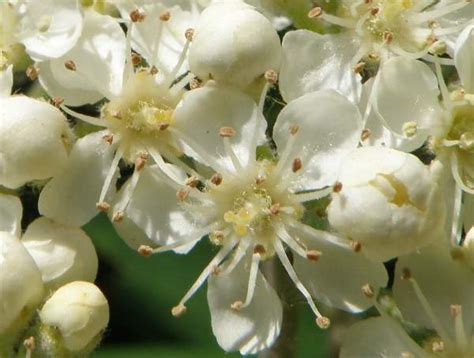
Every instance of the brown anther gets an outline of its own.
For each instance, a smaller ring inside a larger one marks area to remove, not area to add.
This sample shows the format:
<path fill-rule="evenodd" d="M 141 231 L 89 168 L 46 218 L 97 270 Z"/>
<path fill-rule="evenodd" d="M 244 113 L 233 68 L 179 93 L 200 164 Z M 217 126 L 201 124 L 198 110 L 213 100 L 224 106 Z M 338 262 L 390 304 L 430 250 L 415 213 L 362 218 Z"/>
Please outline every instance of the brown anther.
<path fill-rule="evenodd" d="M 185 37 L 187 41 L 192 41 L 194 36 L 194 29 L 192 28 L 188 28 L 185 32 Z"/>
<path fill-rule="evenodd" d="M 215 265 L 213 266 L 211 271 L 213 275 L 217 275 L 220 274 L 221 270 L 222 271 L 220 267 L 217 265 Z"/>
<path fill-rule="evenodd" d="M 186 306 L 182 304 L 180 304 L 172 308 L 171 312 L 174 317 L 179 317 L 183 315 L 187 310 Z"/>
<path fill-rule="evenodd" d="M 38 77 L 39 72 L 39 68 L 35 65 L 29 65 L 25 72 L 27 77 L 31 80 L 33 81 L 37 79 Z"/>
<path fill-rule="evenodd" d="M 192 188 L 196 188 L 199 183 L 199 179 L 198 178 L 194 176 L 190 176 L 190 177 L 186 179 L 185 184 L 187 186 L 188 186 Z"/>
<path fill-rule="evenodd" d="M 410 269 L 405 267 L 405 268 L 402 269 L 402 274 L 401 278 L 405 280 L 408 280 L 412 278 L 412 274 L 410 270 Z"/>
<path fill-rule="evenodd" d="M 432 347 L 431 347 L 433 352 L 435 353 L 439 353 L 443 352 L 445 348 L 444 346 L 444 342 L 442 341 L 436 341 L 432 343 Z"/>
<path fill-rule="evenodd" d="M 236 133 L 235 129 L 231 128 L 233 127 L 226 126 L 225 127 L 221 127 L 219 130 L 219 135 L 222 137 L 233 137 Z"/>
<path fill-rule="evenodd" d="M 264 181 L 265 183 L 266 178 L 267 177 L 259 175 L 255 177 L 255 184 L 257 185 L 261 185 Z"/>
<path fill-rule="evenodd" d="M 438 27 L 438 25 L 439 25 L 437 21 L 433 20 L 428 20 L 428 27 L 433 28 Z"/>
<path fill-rule="evenodd" d="M 362 247 L 361 243 L 358 241 L 351 241 L 350 245 L 353 251 L 356 252 L 360 252 Z"/>
<path fill-rule="evenodd" d="M 361 287 L 362 294 L 363 293 L 366 297 L 371 298 L 375 297 L 374 296 L 374 291 L 373 287 L 369 284 L 366 284 Z"/>
<path fill-rule="evenodd" d="M 451 307 L 450 308 L 451 316 L 454 318 L 458 317 L 462 312 L 462 306 L 458 304 L 453 304 L 449 306 Z"/>
<path fill-rule="evenodd" d="M 118 212 L 114 212 L 112 216 L 112 221 L 118 223 L 123 221 L 124 217 L 124 213 L 121 211 L 116 211 Z"/>
<path fill-rule="evenodd" d="M 196 78 L 194 78 L 190 81 L 189 85 L 191 90 L 195 89 L 200 88 L 202 84 L 200 80 Z"/>
<path fill-rule="evenodd" d="M 170 20 L 171 16 L 171 13 L 168 11 L 166 11 L 162 13 L 159 17 L 160 20 L 165 22 Z"/>
<path fill-rule="evenodd" d="M 64 64 L 65 68 L 71 71 L 76 71 L 77 68 L 75 62 L 72 60 L 68 60 L 64 62 Z"/>
<path fill-rule="evenodd" d="M 188 189 L 182 188 L 176 192 L 176 196 L 179 200 L 183 201 L 188 197 L 189 193 Z"/>
<path fill-rule="evenodd" d="M 370 137 L 371 133 L 370 129 L 364 129 L 361 134 L 361 140 L 364 141 L 368 139 Z"/>
<path fill-rule="evenodd" d="M 254 254 L 258 254 L 263 255 L 266 253 L 266 250 L 264 246 L 259 244 L 254 247 Z"/>
<path fill-rule="evenodd" d="M 301 159 L 297 158 L 296 157 L 293 161 L 292 166 L 292 171 L 295 173 L 301 169 L 302 168 L 302 164 Z"/>
<path fill-rule="evenodd" d="M 336 181 L 333 185 L 332 189 L 333 193 L 337 193 L 341 192 L 342 188 L 343 188 L 343 184 L 341 183 L 342 182 Z"/>
<path fill-rule="evenodd" d="M 274 85 L 278 82 L 278 73 L 274 70 L 270 69 L 265 72 L 264 77 L 267 82 Z"/>
<path fill-rule="evenodd" d="M 269 209 L 270 213 L 273 215 L 278 215 L 280 212 L 280 204 L 278 203 L 274 203 L 276 204 L 271 205 Z"/>
<path fill-rule="evenodd" d="M 316 250 L 309 250 L 306 252 L 306 256 L 308 260 L 314 262 L 318 261 L 322 254 L 320 251 Z"/>
<path fill-rule="evenodd" d="M 369 53 L 368 56 L 369 59 L 374 60 L 379 60 L 379 58 L 380 58 L 378 54 L 374 53 Z"/>
<path fill-rule="evenodd" d="M 225 236 L 223 232 L 219 230 L 217 230 L 210 233 L 209 237 L 211 242 L 217 245 L 222 245 L 224 241 Z"/>
<path fill-rule="evenodd" d="M 170 123 L 159 123 L 158 126 L 160 131 L 163 131 L 167 129 L 168 127 L 169 129 Z"/>
<path fill-rule="evenodd" d="M 122 118 L 121 113 L 121 112 L 117 110 L 113 110 L 109 112 L 109 113 L 112 117 L 116 119 L 120 119 Z"/>
<path fill-rule="evenodd" d="M 53 99 L 52 97 L 52 102 L 54 106 L 58 108 L 64 103 L 64 99 L 60 97 L 54 97 Z"/>
<path fill-rule="evenodd" d="M 111 134 L 106 134 L 102 136 L 102 139 L 107 143 L 110 145 L 114 142 L 113 141 L 114 136 Z"/>
<path fill-rule="evenodd" d="M 106 202 L 100 202 L 96 203 L 96 208 L 101 211 L 106 212 L 110 209 L 111 205 Z"/>
<path fill-rule="evenodd" d="M 364 70 L 366 63 L 362 61 L 358 63 L 353 67 L 353 69 L 354 73 L 359 74 Z"/>
<path fill-rule="evenodd" d="M 134 52 L 131 55 L 132 64 L 135 66 L 138 66 L 142 61 L 142 57 L 138 54 Z"/>
<path fill-rule="evenodd" d="M 136 10 L 131 11 L 129 15 L 131 20 L 135 23 L 142 22 L 145 18 L 146 17 L 145 13 L 140 11 L 139 9 L 134 9 Z"/>
<path fill-rule="evenodd" d="M 26 338 L 23 342 L 24 347 L 29 351 L 32 352 L 35 350 L 36 346 L 35 338 L 33 336 L 29 336 L 31 337 Z"/>
<path fill-rule="evenodd" d="M 153 251 L 152 247 L 151 247 L 147 245 L 140 245 L 137 251 L 140 255 L 144 257 L 148 257 L 152 255 Z"/>
<path fill-rule="evenodd" d="M 316 319 L 316 324 L 322 329 L 328 329 L 331 323 L 329 318 L 327 317 L 321 316 Z"/>
<path fill-rule="evenodd" d="M 141 171 L 145 166 L 147 162 L 148 158 L 148 156 L 146 155 L 142 155 L 141 153 L 140 157 L 139 155 L 135 161 L 135 170 L 137 171 Z"/>
<path fill-rule="evenodd" d="M 217 173 L 214 173 L 210 179 L 210 182 L 217 186 L 221 184 L 223 179 L 221 174 Z"/>
<path fill-rule="evenodd" d="M 289 133 L 292 135 L 294 135 L 298 133 L 299 129 L 299 125 L 295 123 L 294 123 L 289 126 Z"/>
<path fill-rule="evenodd" d="M 156 75 L 158 72 L 158 71 L 157 67 L 153 65 L 153 66 L 150 67 L 149 72 L 152 76 Z"/>
<path fill-rule="evenodd" d="M 310 18 L 315 18 L 321 15 L 322 13 L 322 8 L 320 7 L 314 7 L 308 12 L 307 16 Z"/>
<path fill-rule="evenodd" d="M 378 14 L 380 9 L 377 7 L 375 7 L 371 9 L 370 12 L 371 15 L 374 16 Z"/>
<path fill-rule="evenodd" d="M 393 39 L 393 33 L 389 32 L 390 31 L 385 31 L 383 34 L 383 39 L 385 43 L 390 44 Z"/>
<path fill-rule="evenodd" d="M 232 310 L 238 311 L 242 308 L 243 304 L 243 302 L 241 301 L 236 301 L 232 303 L 230 307 L 231 307 Z"/>

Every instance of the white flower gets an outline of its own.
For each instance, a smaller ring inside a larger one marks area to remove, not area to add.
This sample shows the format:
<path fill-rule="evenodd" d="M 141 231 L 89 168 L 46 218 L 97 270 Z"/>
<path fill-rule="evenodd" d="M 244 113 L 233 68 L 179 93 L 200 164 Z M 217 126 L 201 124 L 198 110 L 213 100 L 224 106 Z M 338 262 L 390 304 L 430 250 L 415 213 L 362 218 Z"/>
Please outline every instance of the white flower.
<path fill-rule="evenodd" d="M 0 336 L 7 334 L 7 339 L 11 339 L 9 335 L 16 334 L 16 330 L 22 329 L 22 326 L 39 303 L 43 300 L 44 288 L 40 273 L 34 261 L 25 249 L 19 240 L 20 220 L 22 209 L 19 199 L 13 196 L 0 194 L 0 303 L 0 314 L 2 318 L 0 321 Z"/>
<path fill-rule="evenodd" d="M 143 167 L 149 159 L 158 164 L 164 171 L 168 171 L 164 158 L 173 163 L 179 162 L 181 136 L 175 127 L 174 112 L 184 92 L 184 88 L 193 76 L 189 74 L 176 81 L 178 73 L 182 67 L 191 37 L 181 34 L 186 41 L 178 60 L 170 72 L 165 68 L 138 68 L 135 72 L 123 31 L 114 19 L 90 11 L 86 13 L 85 23 L 89 25 L 75 48 L 61 59 L 50 61 L 51 69 L 61 65 L 61 70 L 44 76 L 42 82 L 52 94 L 56 90 L 65 95 L 65 103 L 74 104 L 83 104 L 88 101 L 87 96 L 80 95 L 87 93 L 97 100 L 104 96 L 109 100 L 102 108 L 100 118 L 91 117 L 77 113 L 64 105 L 60 106 L 65 112 L 96 126 L 106 127 L 103 131 L 92 133 L 78 140 L 72 150 L 68 166 L 62 173 L 51 180 L 42 191 L 39 203 L 40 213 L 61 223 L 72 226 L 81 226 L 97 214 L 97 209 L 107 211 L 110 207 L 108 194 L 112 193 L 119 163 L 122 159 L 128 164 L 135 164 L 135 173 L 130 181 L 136 183 Z M 112 214 L 114 221 L 122 221 L 124 209 L 133 193 L 132 189 Z M 75 78 L 83 83 L 74 90 L 67 89 L 70 84 L 74 85 Z M 131 34 L 136 23 L 131 20 L 128 30 Z M 167 22 L 165 18 L 155 22 L 155 26 L 167 26 L 158 22 Z M 89 86 L 93 91 L 83 92 L 82 84 Z M 64 61 L 70 57 L 69 69 L 64 68 Z M 72 77 L 64 77 L 64 82 L 57 82 L 63 75 Z M 91 42 L 97 44 L 97 48 L 89 46 Z M 135 13 L 131 17 L 135 19 L 140 16 Z M 107 45 L 101 46 L 104 40 L 108 40 Z M 75 202 L 73 206 L 68 202 Z"/>
<path fill-rule="evenodd" d="M 64 166 L 67 160 L 70 146 L 73 139 L 72 133 L 64 116 L 57 108 L 43 101 L 20 95 L 9 96 L 12 83 L 12 70 L 11 66 L 0 74 L 0 81 L 2 90 L 0 94 L 0 184 L 9 188 L 16 188 L 30 181 L 50 178 L 59 172 Z"/>
<path fill-rule="evenodd" d="M 437 184 L 440 170 L 439 163 L 433 163 L 428 169 L 419 159 L 412 155 L 386 148 L 367 147 L 357 149 L 343 160 L 338 180 L 342 185 L 342 190 L 332 195 L 332 200 L 328 208 L 328 218 L 331 225 L 340 233 L 355 240 L 360 241 L 364 249 L 363 252 L 372 259 L 384 261 L 397 256 L 411 252 L 437 239 L 443 232 L 445 210 L 441 194 Z"/>
<path fill-rule="evenodd" d="M 54 290 L 63 285 L 70 282 L 80 280 L 94 282 L 98 268 L 98 259 L 93 245 L 90 239 L 81 229 L 62 226 L 44 217 L 42 217 L 31 223 L 28 227 L 22 238 L 22 242 L 35 261 L 42 274 L 42 278 L 46 288 L 49 290 Z"/>
<path fill-rule="evenodd" d="M 469 358 L 474 355 L 474 342 L 472 332 L 472 328 L 474 324 L 474 270 L 466 265 L 464 260 L 458 260 L 459 256 L 455 255 L 451 256 L 446 247 L 433 246 L 410 255 L 400 257 L 397 263 L 397 268 L 395 273 L 394 298 L 405 320 L 415 323 L 430 330 L 431 335 L 424 340 L 419 346 L 411 339 L 398 322 L 388 317 L 373 318 L 354 325 L 347 333 L 341 353 L 341 358 L 352 357 L 370 357 L 385 354 L 390 357 L 400 357 L 404 352 L 406 357 L 428 357 Z"/>
<path fill-rule="evenodd" d="M 274 138 L 279 151 L 279 161 L 256 160 L 256 148 L 265 129 L 265 121 L 252 100 L 233 90 L 207 86 L 187 93 L 175 114 L 177 129 L 192 132 L 194 140 L 187 143 L 183 151 L 210 166 L 216 173 L 207 179 L 195 171 L 191 177 L 176 174 L 173 181 L 154 167 L 144 169 L 124 216 L 149 236 L 156 248 L 141 246 L 138 250 L 144 254 L 169 250 L 186 252 L 206 234 L 221 249 L 172 312 L 176 317 L 186 311 L 185 304 L 203 283 L 208 279 L 208 300 L 211 312 L 213 332 L 221 346 L 227 351 L 239 350 L 243 354 L 255 353 L 269 347 L 279 335 L 282 317 L 282 308 L 276 293 L 258 270 L 260 262 L 277 256 L 295 284 L 307 300 L 317 319 L 317 324 L 324 329 L 329 325 L 329 320 L 321 315 L 313 300 L 313 296 L 330 305 L 353 312 L 364 311 L 371 303 L 360 290 L 366 283 L 378 288 L 385 284 L 386 274 L 382 265 L 368 260 L 356 252 L 359 248 L 357 244 L 322 231 L 316 230 L 300 222 L 304 210 L 303 203 L 326 195 L 331 189 L 341 157 L 357 145 L 360 134 L 360 116 L 356 107 L 334 91 L 313 93 L 289 104 L 280 114 L 274 128 Z M 285 246 L 294 254 L 294 268 L 286 255 Z M 326 121 L 329 115 L 334 116 L 332 122 Z M 199 182 L 205 187 L 198 191 Z"/>
<path fill-rule="evenodd" d="M 310 16 L 317 16 L 325 21 L 342 27 L 342 32 L 322 35 L 303 30 L 292 31 L 286 34 L 283 43 L 283 53 L 281 75 L 282 92 L 286 100 L 290 100 L 310 90 L 325 89 L 335 89 L 346 95 L 355 102 L 359 102 L 362 86 L 358 75 L 364 68 L 381 61 L 381 66 L 389 57 L 398 56 L 414 59 L 424 57 L 432 59 L 427 53 L 444 44 L 442 41 L 445 35 L 459 33 L 468 21 L 463 13 L 471 11 L 469 1 L 441 1 L 431 7 L 422 0 L 388 0 L 366 1 L 359 0 L 355 1 L 343 1 L 340 10 L 340 16 L 326 13 L 319 8 L 315 8 L 310 12 Z M 447 15 L 455 15 L 447 28 L 440 26 Z"/>
<path fill-rule="evenodd" d="M 203 11 L 195 30 L 189 56 L 190 70 L 203 80 L 212 79 L 245 88 L 249 85 L 258 77 L 263 76 L 268 69 L 278 71 L 280 65 L 281 49 L 279 38 L 270 21 L 253 7 L 239 0 L 231 1 L 217 1 L 213 3 Z"/>
<path fill-rule="evenodd" d="M 75 281 L 59 288 L 46 302 L 39 313 L 40 318 L 42 323 L 48 326 L 55 327 L 59 330 L 65 346 L 69 351 L 82 351 L 96 337 L 106 328 L 109 320 L 109 308 L 107 300 L 101 291 L 94 284 L 87 282 Z"/>

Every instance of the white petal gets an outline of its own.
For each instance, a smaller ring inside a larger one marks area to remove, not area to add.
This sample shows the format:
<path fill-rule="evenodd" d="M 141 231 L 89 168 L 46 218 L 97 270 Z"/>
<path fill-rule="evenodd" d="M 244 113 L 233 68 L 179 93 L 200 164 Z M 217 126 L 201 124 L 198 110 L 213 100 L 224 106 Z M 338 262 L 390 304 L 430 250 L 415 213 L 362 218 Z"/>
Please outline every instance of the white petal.
<path fill-rule="evenodd" d="M 11 95 L 12 88 L 13 84 L 13 65 L 9 65 L 5 70 L 0 71 L 0 97 L 7 97 Z"/>
<path fill-rule="evenodd" d="M 239 350 L 241 354 L 254 354 L 271 346 L 279 335 L 282 321 L 282 307 L 279 297 L 273 289 L 267 282 L 261 273 L 257 273 L 257 278 L 254 296 L 249 306 L 237 311 L 231 308 L 231 304 L 238 300 L 245 301 L 248 284 L 249 274 L 248 269 L 245 264 L 246 259 L 240 263 L 234 270 L 227 274 L 211 275 L 208 280 L 208 289 L 207 296 L 212 322 L 212 330 L 219 344 L 227 352 Z"/>
<path fill-rule="evenodd" d="M 91 10 L 86 12 L 83 33 L 76 45 L 62 57 L 40 64 L 40 74 L 39 78 L 42 85 L 48 92 L 50 96 L 63 98 L 65 104 L 77 106 L 87 103 L 92 103 L 105 96 L 109 98 L 118 95 L 121 91 L 126 52 L 126 42 L 124 33 L 117 22 L 111 16 L 101 15 Z M 76 66 L 76 72 L 66 69 L 64 63 L 72 60 Z M 76 98 L 76 94 L 81 96 Z"/>
<path fill-rule="evenodd" d="M 465 28 L 457 40 L 456 45 L 454 56 L 455 64 L 464 88 L 467 93 L 474 93 L 474 25 Z"/>
<path fill-rule="evenodd" d="M 438 119 L 442 112 L 438 99 L 439 92 L 436 76 L 427 65 L 419 61 L 399 56 L 388 59 L 381 68 L 373 86 L 374 93 L 373 110 L 379 114 L 385 125 L 397 135 L 401 137 L 405 137 L 403 129 L 406 122 L 411 122 L 417 125 L 417 131 L 407 142 L 402 141 L 397 146 L 409 152 L 421 146 L 428 136 L 428 130 Z"/>
<path fill-rule="evenodd" d="M 327 185 L 331 185 L 335 182 L 340 162 L 345 155 L 357 147 L 360 138 L 362 123 L 361 117 L 357 107 L 335 91 L 328 90 L 309 93 L 289 103 L 280 113 L 274 127 L 273 134 L 280 156 L 284 152 L 290 138 L 289 127 L 294 124 L 299 126 L 296 139 L 287 161 L 284 165 L 288 172 L 291 172 L 291 164 L 296 157 L 302 160 L 302 169 L 292 179 L 294 188 L 299 190 L 320 188 Z"/>
<path fill-rule="evenodd" d="M 200 222 L 196 222 L 180 203 L 176 196 L 176 188 L 169 186 L 163 173 L 155 166 L 146 166 L 140 176 L 140 178 L 126 210 L 125 215 L 137 225 L 148 237 L 156 245 L 162 246 L 180 242 L 185 243 L 203 236 L 208 233 L 199 234 L 198 230 L 203 227 Z"/>
<path fill-rule="evenodd" d="M 112 162 L 113 156 L 113 148 L 101 138 L 106 132 L 102 131 L 90 134 L 78 140 L 72 150 L 66 168 L 46 185 L 41 192 L 38 205 L 40 213 L 62 224 L 77 227 L 84 225 L 97 214 L 96 204 L 99 199 L 100 192 Z"/>
<path fill-rule="evenodd" d="M 297 238 L 303 242 L 308 250 L 319 250 L 322 254 L 317 262 L 312 262 L 298 255 L 294 255 L 295 259 L 294 265 L 299 277 L 312 296 L 328 305 L 351 312 L 357 313 L 365 310 L 373 305 L 373 301 L 365 296 L 362 292 L 362 286 L 369 284 L 376 292 L 387 284 L 388 278 L 384 264 L 368 260 L 363 254 L 354 252 L 351 248 L 339 246 L 329 242 L 325 237 L 332 234 L 314 230 L 314 235 L 308 235 L 307 231 L 297 230 L 289 231 L 293 238 Z"/>
<path fill-rule="evenodd" d="M 396 321 L 386 317 L 378 317 L 364 320 L 353 325 L 345 334 L 340 354 L 340 358 L 397 357 L 401 357 L 403 353 L 411 353 L 416 358 L 422 358 L 426 357 L 426 353 L 414 342 Z"/>
<path fill-rule="evenodd" d="M 358 103 L 361 93 L 361 87 L 360 78 L 354 72 L 352 67 L 358 59 L 354 58 L 360 45 L 349 34 L 330 34 L 322 35 L 305 30 L 295 30 L 287 33 L 283 40 L 283 56 L 280 77 L 280 90 L 285 100 L 290 101 L 309 92 L 324 89 L 332 89 L 338 91 L 349 98 L 352 102 Z"/>
<path fill-rule="evenodd" d="M 428 301 L 435 315 L 450 335 L 454 338 L 454 321 L 450 309 L 451 304 L 461 304 L 465 331 L 470 333 L 474 322 L 474 272 L 464 265 L 461 260 L 453 260 L 447 246 L 432 246 L 414 254 L 400 257 L 397 263 L 393 290 L 396 301 L 405 319 L 421 324 L 428 328 L 435 328 L 435 326 L 424 310 L 409 281 L 401 279 L 403 269 L 408 268 Z"/>
<path fill-rule="evenodd" d="M 97 255 L 91 240 L 82 229 L 63 226 L 56 223 L 42 216 L 30 224 L 22 238 L 23 244 L 35 261 L 42 274 L 42 278 L 46 288 L 54 290 L 70 282 L 77 281 L 86 281 L 93 282 L 96 278 L 98 267 L 98 260 Z"/>
<path fill-rule="evenodd" d="M 38 100 L 24 96 L 13 96 L 9 97 L 0 97 L 0 184 L 10 188 L 16 188 L 32 180 L 40 180 L 49 178 L 62 170 L 67 160 L 69 147 L 72 140 L 72 135 L 65 117 L 60 110 L 44 101 Z"/>
<path fill-rule="evenodd" d="M 21 231 L 21 222 L 22 214 L 23 210 L 22 205 L 18 197 L 12 195 L 2 194 L 0 192 L 0 231 L 7 232 L 13 236 L 20 237 Z"/>
<path fill-rule="evenodd" d="M 60 57 L 74 46 L 81 34 L 83 22 L 81 13 L 77 1 L 47 0 L 38 1 L 32 0 L 28 0 L 24 5 L 25 12 L 22 16 L 20 26 L 23 31 L 20 35 L 21 42 L 24 44 L 28 53 L 33 59 L 38 61 L 47 59 Z"/>
<path fill-rule="evenodd" d="M 235 171 L 231 159 L 225 151 L 223 138 L 218 134 L 221 127 L 232 127 L 236 132 L 235 136 L 229 138 L 233 149 L 243 168 L 255 160 L 257 144 L 262 143 L 265 139 L 266 121 L 251 98 L 232 87 L 209 82 L 205 87 L 193 90 L 185 94 L 174 114 L 176 128 L 187 136 L 183 141 L 185 153 L 217 170 L 216 165 L 233 172 Z M 194 143 L 187 142 L 190 137 Z M 197 144 L 202 150 L 194 148 Z"/>

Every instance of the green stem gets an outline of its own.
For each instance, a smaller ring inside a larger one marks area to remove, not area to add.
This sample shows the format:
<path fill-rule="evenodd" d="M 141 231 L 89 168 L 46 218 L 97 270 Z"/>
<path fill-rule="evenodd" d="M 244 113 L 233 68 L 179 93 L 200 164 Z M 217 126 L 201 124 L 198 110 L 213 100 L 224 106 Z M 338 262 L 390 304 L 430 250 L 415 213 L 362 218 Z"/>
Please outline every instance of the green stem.
<path fill-rule="evenodd" d="M 277 340 L 271 348 L 266 351 L 259 354 L 259 357 L 264 358 L 292 358 L 296 357 L 295 339 L 298 325 L 298 309 L 297 305 L 292 305 L 287 303 L 285 298 L 287 295 L 291 295 L 292 290 L 294 290 L 293 284 L 278 260 L 274 257 L 271 261 L 264 263 L 263 268 L 264 273 L 267 280 L 277 292 L 282 300 L 283 308 L 283 318 L 281 332 Z"/>

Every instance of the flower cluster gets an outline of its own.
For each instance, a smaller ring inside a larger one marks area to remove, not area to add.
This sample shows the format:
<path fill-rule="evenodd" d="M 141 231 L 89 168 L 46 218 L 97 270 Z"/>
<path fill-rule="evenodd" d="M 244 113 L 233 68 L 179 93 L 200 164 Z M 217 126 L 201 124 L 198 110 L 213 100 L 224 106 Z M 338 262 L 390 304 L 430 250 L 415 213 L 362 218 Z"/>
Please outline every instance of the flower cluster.
<path fill-rule="evenodd" d="M 222 349 L 251 355 L 273 347 L 281 332 L 285 302 L 275 280 L 264 268 L 269 263 L 280 265 L 313 312 L 316 325 L 325 330 L 332 323 L 320 304 L 356 314 L 374 307 L 382 316 L 362 321 L 349 329 L 342 346 L 341 357 L 472 357 L 474 353 L 474 228 L 473 206 L 474 181 L 474 6 L 470 0 L 411 0 L 299 1 L 298 9 L 284 1 L 215 0 L 211 1 L 14 0 L 1 2 L 0 19 L 0 355 L 59 357 L 92 352 L 109 320 L 108 301 L 94 283 L 99 265 L 93 244 L 81 228 L 100 212 L 105 212 L 118 233 L 129 246 L 145 257 L 167 251 L 187 255 L 199 241 L 208 241 L 216 254 L 170 313 L 177 318 L 185 313 L 195 292 L 206 283 L 213 333 Z M 34 220 L 21 220 L 24 188 L 32 188 L 39 213 Z M 423 340 L 409 336 L 408 322 L 424 329 Z M 394 271 L 383 264 L 398 257 Z"/>

